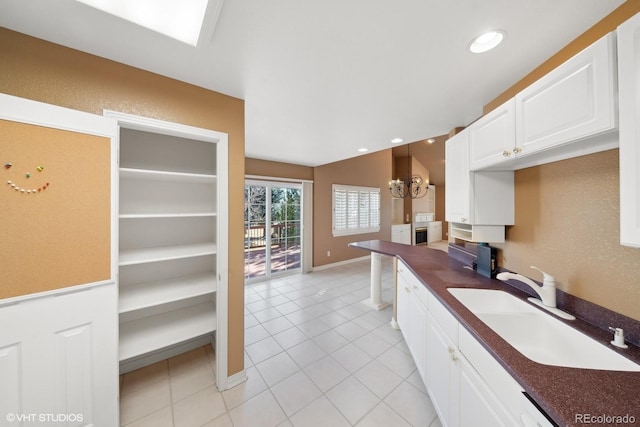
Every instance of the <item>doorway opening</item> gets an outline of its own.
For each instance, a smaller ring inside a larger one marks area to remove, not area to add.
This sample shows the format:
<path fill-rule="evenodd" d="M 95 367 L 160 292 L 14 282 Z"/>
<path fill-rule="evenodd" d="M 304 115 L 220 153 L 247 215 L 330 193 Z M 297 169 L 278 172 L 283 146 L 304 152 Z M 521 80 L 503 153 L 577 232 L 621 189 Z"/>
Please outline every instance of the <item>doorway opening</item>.
<path fill-rule="evenodd" d="M 302 252 L 302 185 L 290 183 L 246 180 L 245 186 L 244 234 L 245 273 L 245 282 L 249 282 L 267 279 L 279 274 L 301 272 Z"/>

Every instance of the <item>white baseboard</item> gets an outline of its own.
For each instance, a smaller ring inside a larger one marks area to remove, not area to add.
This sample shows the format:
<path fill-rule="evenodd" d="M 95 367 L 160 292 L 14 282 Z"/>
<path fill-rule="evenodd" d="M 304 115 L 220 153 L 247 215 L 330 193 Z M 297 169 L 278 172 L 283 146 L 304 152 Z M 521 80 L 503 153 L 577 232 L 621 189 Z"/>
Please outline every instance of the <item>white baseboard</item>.
<path fill-rule="evenodd" d="M 341 261 L 329 264 L 326 264 L 321 266 L 313 267 L 313 271 L 319 271 L 339 266 L 353 263 L 358 262 L 365 260 L 367 260 L 371 257 L 369 255 L 361 257 L 342 261 Z"/>
<path fill-rule="evenodd" d="M 248 377 L 246 373 L 246 369 L 232 375 L 227 378 L 227 389 L 233 388 L 234 387 L 247 381 Z"/>

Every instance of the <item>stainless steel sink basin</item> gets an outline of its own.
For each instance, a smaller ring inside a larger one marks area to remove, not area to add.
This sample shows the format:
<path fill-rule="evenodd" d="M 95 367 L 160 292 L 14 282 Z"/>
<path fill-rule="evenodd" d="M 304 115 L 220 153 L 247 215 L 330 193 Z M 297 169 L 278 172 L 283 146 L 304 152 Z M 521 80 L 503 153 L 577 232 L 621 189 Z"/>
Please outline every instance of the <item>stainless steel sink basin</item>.
<path fill-rule="evenodd" d="M 640 371 L 639 365 L 617 353 L 613 350 L 524 301 L 504 291 L 467 288 L 448 288 L 449 292 L 495 332 L 526 357 L 536 362 L 548 365 L 579 368 L 621 371 Z"/>

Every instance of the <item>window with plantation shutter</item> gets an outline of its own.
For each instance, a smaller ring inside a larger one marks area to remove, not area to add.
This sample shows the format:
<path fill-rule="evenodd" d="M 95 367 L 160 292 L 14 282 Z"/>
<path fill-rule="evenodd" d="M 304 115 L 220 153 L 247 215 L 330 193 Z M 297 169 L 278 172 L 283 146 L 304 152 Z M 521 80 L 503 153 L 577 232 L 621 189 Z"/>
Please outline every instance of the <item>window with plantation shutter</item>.
<path fill-rule="evenodd" d="M 332 205 L 333 211 L 332 219 L 333 229 L 333 236 L 339 236 L 357 234 L 378 232 L 380 228 L 380 188 L 346 186 L 334 184 L 333 189 Z"/>

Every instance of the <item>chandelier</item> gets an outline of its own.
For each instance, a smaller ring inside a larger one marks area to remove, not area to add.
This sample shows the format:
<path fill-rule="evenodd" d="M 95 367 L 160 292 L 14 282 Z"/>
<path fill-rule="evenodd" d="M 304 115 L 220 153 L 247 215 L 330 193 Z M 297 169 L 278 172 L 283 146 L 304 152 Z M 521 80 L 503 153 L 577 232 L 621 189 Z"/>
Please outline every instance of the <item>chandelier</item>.
<path fill-rule="evenodd" d="M 408 176 L 389 181 L 389 189 L 393 198 L 408 198 L 415 199 L 424 197 L 428 191 L 428 182 L 425 182 L 421 176 L 417 174 L 410 175 L 411 165 L 410 144 L 407 144 Z"/>

